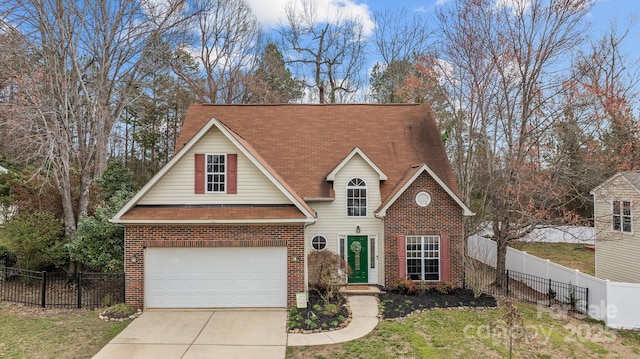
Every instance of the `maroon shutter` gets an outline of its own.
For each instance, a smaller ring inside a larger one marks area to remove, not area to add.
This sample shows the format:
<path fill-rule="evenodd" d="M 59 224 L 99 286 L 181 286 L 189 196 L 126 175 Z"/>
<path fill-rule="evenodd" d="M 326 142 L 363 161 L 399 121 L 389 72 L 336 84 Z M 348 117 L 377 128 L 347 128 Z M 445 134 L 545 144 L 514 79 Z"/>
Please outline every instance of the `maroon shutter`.
<path fill-rule="evenodd" d="M 205 194 L 205 154 L 195 154 L 195 181 L 194 194 Z"/>
<path fill-rule="evenodd" d="M 442 235 L 440 241 L 440 259 L 441 281 L 451 281 L 450 274 L 450 237 L 446 235 Z"/>
<path fill-rule="evenodd" d="M 227 194 L 237 194 L 237 154 L 227 154 Z"/>
<path fill-rule="evenodd" d="M 397 244 L 398 266 L 398 278 L 403 279 L 407 277 L 406 268 L 406 236 L 402 235 L 397 235 Z"/>

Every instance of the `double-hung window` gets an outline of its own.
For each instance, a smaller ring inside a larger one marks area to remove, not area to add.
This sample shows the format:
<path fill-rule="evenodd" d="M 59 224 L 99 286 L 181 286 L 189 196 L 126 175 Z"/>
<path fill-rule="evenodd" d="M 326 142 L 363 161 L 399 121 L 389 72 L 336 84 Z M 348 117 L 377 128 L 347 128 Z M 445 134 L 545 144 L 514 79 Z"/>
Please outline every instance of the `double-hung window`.
<path fill-rule="evenodd" d="M 613 200 L 612 230 L 617 231 L 628 233 L 632 233 L 631 208 L 631 202 L 629 201 Z"/>
<path fill-rule="evenodd" d="M 367 216 L 367 186 L 364 180 L 360 178 L 354 178 L 349 181 L 347 185 L 347 216 L 352 217 L 363 217 Z"/>
<path fill-rule="evenodd" d="M 440 236 L 406 236 L 406 249 L 407 275 L 413 280 L 440 280 Z"/>
<path fill-rule="evenodd" d="M 226 189 L 227 170 L 226 161 L 226 154 L 206 154 L 206 191 L 209 193 L 224 193 Z"/>

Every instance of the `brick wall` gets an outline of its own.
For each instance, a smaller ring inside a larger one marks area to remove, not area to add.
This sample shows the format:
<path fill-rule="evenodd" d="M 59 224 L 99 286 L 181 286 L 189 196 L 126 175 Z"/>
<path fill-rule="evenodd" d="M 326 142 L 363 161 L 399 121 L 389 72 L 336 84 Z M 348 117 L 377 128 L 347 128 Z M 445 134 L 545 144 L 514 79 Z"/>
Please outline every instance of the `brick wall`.
<path fill-rule="evenodd" d="M 245 225 L 223 226 L 199 225 L 127 225 L 125 229 L 125 246 L 126 302 L 136 308 L 142 308 L 144 304 L 144 248 L 149 247 L 254 247 L 287 246 L 287 271 L 288 275 L 287 300 L 288 307 L 295 307 L 295 293 L 304 291 L 304 227 L 300 225 L 257 225 L 253 226 Z M 297 262 L 292 261 L 296 256 Z"/>
<path fill-rule="evenodd" d="M 457 286 L 462 286 L 464 273 L 463 264 L 463 209 L 424 171 L 396 201 L 386 212 L 385 225 L 385 286 L 389 287 L 398 280 L 398 272 L 397 235 L 429 235 L 450 236 L 450 281 Z M 427 191 L 431 196 L 431 203 L 425 207 L 418 206 L 415 201 L 415 195 L 421 191 Z"/>

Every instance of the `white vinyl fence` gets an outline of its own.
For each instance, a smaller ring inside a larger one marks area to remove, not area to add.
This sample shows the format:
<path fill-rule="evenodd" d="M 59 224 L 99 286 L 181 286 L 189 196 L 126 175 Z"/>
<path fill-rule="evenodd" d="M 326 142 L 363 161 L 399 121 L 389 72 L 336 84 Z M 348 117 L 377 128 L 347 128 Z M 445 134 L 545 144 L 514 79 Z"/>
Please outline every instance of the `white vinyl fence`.
<path fill-rule="evenodd" d="M 506 269 L 524 273 L 544 278 L 588 288 L 588 315 L 593 318 L 604 321 L 606 325 L 613 328 L 640 329 L 640 310 L 638 306 L 638 298 L 640 298 L 640 284 L 633 283 L 615 282 L 604 280 L 582 273 L 575 269 L 571 269 L 512 248 L 507 248 Z M 497 251 L 496 243 L 489 239 L 478 236 L 470 236 L 467 240 L 469 255 L 485 264 L 496 267 Z"/>

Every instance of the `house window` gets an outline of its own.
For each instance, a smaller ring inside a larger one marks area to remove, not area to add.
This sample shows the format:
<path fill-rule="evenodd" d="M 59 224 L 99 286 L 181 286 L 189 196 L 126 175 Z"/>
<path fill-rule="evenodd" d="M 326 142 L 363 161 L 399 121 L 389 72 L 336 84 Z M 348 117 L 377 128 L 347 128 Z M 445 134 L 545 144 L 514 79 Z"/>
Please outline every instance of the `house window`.
<path fill-rule="evenodd" d="M 407 275 L 413 280 L 440 280 L 440 240 L 439 236 L 406 236 L 406 243 Z"/>
<path fill-rule="evenodd" d="M 206 186 L 207 192 L 212 193 L 225 193 L 226 175 L 226 154 L 206 154 Z"/>
<path fill-rule="evenodd" d="M 631 201 L 623 201 L 617 200 L 613 202 L 613 207 L 612 226 L 614 231 L 619 231 L 627 233 L 632 233 L 631 210 Z"/>
<path fill-rule="evenodd" d="M 327 244 L 327 240 L 324 236 L 320 235 L 317 235 L 312 238 L 311 243 L 313 249 L 318 250 L 323 250 L 326 248 Z"/>
<path fill-rule="evenodd" d="M 367 187 L 365 182 L 360 178 L 354 178 L 348 182 L 347 187 L 347 216 L 354 217 L 363 216 L 367 216 Z"/>

